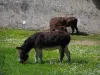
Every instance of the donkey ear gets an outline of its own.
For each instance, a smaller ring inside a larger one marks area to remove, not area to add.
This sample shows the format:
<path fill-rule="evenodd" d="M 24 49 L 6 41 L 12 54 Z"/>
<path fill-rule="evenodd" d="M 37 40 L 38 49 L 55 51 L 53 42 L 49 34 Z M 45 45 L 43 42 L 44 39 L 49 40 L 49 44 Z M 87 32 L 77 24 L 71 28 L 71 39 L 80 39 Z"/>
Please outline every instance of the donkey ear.
<path fill-rule="evenodd" d="M 16 49 L 21 49 L 21 47 L 16 47 Z"/>

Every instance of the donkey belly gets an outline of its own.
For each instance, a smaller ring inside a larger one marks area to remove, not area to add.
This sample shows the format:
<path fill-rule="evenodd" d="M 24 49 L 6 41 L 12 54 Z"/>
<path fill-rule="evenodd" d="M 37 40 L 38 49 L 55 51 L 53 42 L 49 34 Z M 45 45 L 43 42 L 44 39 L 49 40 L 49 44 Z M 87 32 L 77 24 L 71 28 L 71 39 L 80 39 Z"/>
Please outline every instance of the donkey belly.
<path fill-rule="evenodd" d="M 45 47 L 42 49 L 47 50 L 56 50 L 61 48 L 61 46 L 54 46 L 52 47 Z"/>

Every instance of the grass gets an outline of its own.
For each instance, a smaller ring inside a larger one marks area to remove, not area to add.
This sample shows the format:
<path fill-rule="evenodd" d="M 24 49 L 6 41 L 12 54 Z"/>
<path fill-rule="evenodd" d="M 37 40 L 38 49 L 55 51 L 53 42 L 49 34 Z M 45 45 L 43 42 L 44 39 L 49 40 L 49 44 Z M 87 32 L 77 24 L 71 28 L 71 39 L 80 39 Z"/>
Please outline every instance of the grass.
<path fill-rule="evenodd" d="M 100 35 L 96 35 L 82 36 L 71 35 L 72 40 L 71 41 L 69 47 L 69 49 L 71 53 L 71 58 L 72 60 L 70 64 L 67 61 L 65 56 L 64 59 L 62 63 L 59 63 L 59 52 L 57 50 L 49 51 L 43 51 L 43 59 L 45 63 L 43 64 L 39 64 L 41 63 L 34 64 L 33 62 L 35 58 L 34 57 L 34 49 L 32 49 L 29 55 L 29 58 L 27 64 L 21 64 L 17 61 L 18 57 L 17 53 L 16 46 L 20 46 L 26 38 L 32 34 L 33 34 L 38 31 L 33 31 L 17 29 L 5 29 L 1 28 L 0 31 L 0 75 L 100 75 Z"/>

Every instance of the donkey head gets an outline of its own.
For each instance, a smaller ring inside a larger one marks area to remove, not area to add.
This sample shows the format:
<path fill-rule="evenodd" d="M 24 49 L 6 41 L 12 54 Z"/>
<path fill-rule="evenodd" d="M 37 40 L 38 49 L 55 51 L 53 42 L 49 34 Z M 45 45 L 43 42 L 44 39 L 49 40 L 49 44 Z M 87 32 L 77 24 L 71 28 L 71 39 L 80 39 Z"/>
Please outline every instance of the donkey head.
<path fill-rule="evenodd" d="M 25 63 L 25 60 L 26 62 L 28 58 L 28 54 L 29 53 L 25 52 L 26 51 L 21 48 L 21 47 L 16 47 L 17 51 L 18 49 L 19 61 L 21 63 Z"/>

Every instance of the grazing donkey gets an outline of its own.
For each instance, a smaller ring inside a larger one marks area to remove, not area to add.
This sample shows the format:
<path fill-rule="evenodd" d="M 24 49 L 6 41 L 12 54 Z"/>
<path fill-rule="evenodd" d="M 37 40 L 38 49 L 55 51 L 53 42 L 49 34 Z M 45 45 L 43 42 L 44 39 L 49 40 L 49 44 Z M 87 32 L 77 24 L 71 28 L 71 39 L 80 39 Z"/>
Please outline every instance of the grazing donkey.
<path fill-rule="evenodd" d="M 22 47 L 15 47 L 17 48 L 19 53 L 20 63 L 24 63 L 28 58 L 28 54 L 31 49 L 34 48 L 36 53 L 36 57 L 35 55 L 36 59 L 35 57 L 35 62 L 38 62 L 38 58 L 39 58 L 41 63 L 42 63 L 42 50 L 45 48 L 57 47 L 58 48 L 59 46 L 60 57 L 60 61 L 61 63 L 64 56 L 64 54 L 65 52 L 68 58 L 69 63 L 71 61 L 69 49 L 68 51 L 68 45 L 70 41 L 70 37 L 69 33 L 61 30 L 55 30 L 57 31 L 47 32 L 38 32 L 34 34 L 27 39 L 25 41 L 21 46 Z"/>
<path fill-rule="evenodd" d="M 67 27 L 71 27 L 72 31 L 72 33 L 73 35 L 75 28 L 76 30 L 77 35 L 78 33 L 77 20 L 77 18 L 73 17 L 55 17 L 51 19 L 50 22 L 50 31 L 55 31 L 53 30 L 58 29 L 63 26 Z"/>

